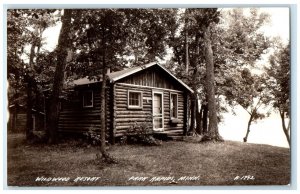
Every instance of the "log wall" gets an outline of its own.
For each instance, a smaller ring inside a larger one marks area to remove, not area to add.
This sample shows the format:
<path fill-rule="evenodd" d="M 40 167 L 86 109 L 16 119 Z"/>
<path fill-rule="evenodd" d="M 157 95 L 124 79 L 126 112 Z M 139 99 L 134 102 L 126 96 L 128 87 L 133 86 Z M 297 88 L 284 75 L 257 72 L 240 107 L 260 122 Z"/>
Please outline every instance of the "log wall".
<path fill-rule="evenodd" d="M 121 83 L 116 83 L 114 87 L 115 87 L 114 103 L 115 104 L 114 109 L 114 131 L 116 137 L 124 135 L 127 129 L 128 129 L 135 123 L 141 124 L 145 122 L 152 127 L 152 90 L 163 92 L 164 126 L 164 131 L 179 130 L 183 132 L 184 108 L 184 97 L 182 92 L 178 91 L 161 88 L 157 88 L 144 86 L 133 85 Z M 175 127 L 170 126 L 170 93 L 178 93 L 178 119 L 182 121 Z M 143 109 L 129 109 L 127 103 L 128 94 L 128 90 L 138 91 L 142 92 L 143 100 Z"/>
<path fill-rule="evenodd" d="M 101 123 L 100 116 L 101 99 L 100 94 L 100 84 L 95 84 L 91 86 L 86 85 L 76 88 L 73 93 L 71 98 L 62 102 L 61 110 L 59 117 L 59 131 L 64 132 L 78 132 L 80 133 L 88 131 L 92 127 L 98 130 L 100 130 Z M 106 105 L 106 113 L 107 120 L 106 127 L 107 133 L 111 126 L 111 115 L 110 99 L 111 93 L 109 92 L 109 88 L 107 88 L 106 97 L 107 100 Z M 83 92 L 93 90 L 93 107 L 83 107 Z"/>

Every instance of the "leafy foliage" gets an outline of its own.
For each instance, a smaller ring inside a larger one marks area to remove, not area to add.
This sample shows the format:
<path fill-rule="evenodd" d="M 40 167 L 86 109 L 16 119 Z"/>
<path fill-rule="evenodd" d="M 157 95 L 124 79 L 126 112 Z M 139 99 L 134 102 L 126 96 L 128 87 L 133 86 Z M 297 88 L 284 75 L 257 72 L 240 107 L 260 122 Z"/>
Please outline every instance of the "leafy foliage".
<path fill-rule="evenodd" d="M 161 141 L 158 140 L 153 137 L 153 126 L 148 124 L 151 123 L 152 123 L 152 116 L 148 116 L 145 120 L 144 122 L 140 123 L 134 122 L 126 132 L 124 139 L 121 141 L 129 143 L 146 145 L 155 146 L 161 145 Z"/>
<path fill-rule="evenodd" d="M 98 78 L 102 71 L 103 61 L 105 55 L 106 63 L 112 71 L 120 70 L 129 65 L 134 66 L 140 65 L 163 58 L 165 54 L 165 44 L 172 33 L 176 29 L 169 27 L 175 24 L 175 18 L 176 10 L 170 9 L 101 9 L 99 10 L 76 10 L 75 19 L 73 27 L 74 32 L 73 53 L 74 57 L 73 60 L 67 68 L 69 77 L 75 74 L 79 77 L 89 76 L 91 78 Z"/>
<path fill-rule="evenodd" d="M 267 86 L 270 92 L 269 96 L 272 104 L 274 108 L 278 109 L 287 113 L 286 117 L 287 116 L 289 116 L 290 92 L 290 45 L 286 45 L 286 46 L 280 44 L 273 54 L 271 55 L 269 60 L 270 62 L 270 66 L 265 68 L 266 73 L 269 79 L 267 81 Z"/>
<path fill-rule="evenodd" d="M 290 45 L 283 46 L 285 45 L 279 43 L 277 48 L 274 53 L 270 57 L 270 67 L 265 67 L 266 74 L 268 78 L 266 82 L 267 87 L 269 92 L 269 95 L 267 99 L 272 105 L 274 109 L 279 111 L 282 123 L 282 127 L 288 142 L 291 146 L 290 131 L 290 125 L 291 121 L 290 116 Z M 286 119 L 290 119 L 287 127 L 286 125 Z"/>
<path fill-rule="evenodd" d="M 15 91 L 13 92 L 9 92 L 9 96 L 10 102 L 19 101 L 23 101 L 17 96 L 25 96 L 26 80 L 31 79 L 37 88 L 36 93 L 49 88 L 50 81 L 53 74 L 53 69 L 51 68 L 55 61 L 53 54 L 47 51 L 42 50 L 43 44 L 43 33 L 48 27 L 53 26 L 58 19 L 60 14 L 54 12 L 56 10 L 40 10 L 18 9 L 12 9 L 7 11 L 7 45 L 8 43 L 7 52 L 8 80 L 10 84 L 9 91 Z M 26 49 L 31 46 L 30 50 Z M 23 91 L 23 95 L 19 94 Z"/>
<path fill-rule="evenodd" d="M 86 138 L 87 142 L 93 145 L 100 145 L 101 141 L 101 136 L 100 138 L 99 130 L 96 129 L 94 125 L 91 125 L 88 130 L 88 131 L 83 134 Z"/>

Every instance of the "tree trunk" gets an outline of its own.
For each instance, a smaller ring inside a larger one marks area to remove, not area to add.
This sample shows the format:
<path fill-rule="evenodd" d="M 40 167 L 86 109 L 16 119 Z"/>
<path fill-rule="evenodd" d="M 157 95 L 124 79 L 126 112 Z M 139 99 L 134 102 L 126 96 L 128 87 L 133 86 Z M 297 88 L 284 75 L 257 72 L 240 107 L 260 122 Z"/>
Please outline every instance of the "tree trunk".
<path fill-rule="evenodd" d="M 33 83 L 32 83 L 33 81 L 31 77 L 27 76 L 27 101 L 26 118 L 26 140 L 31 140 L 33 136 L 33 123 L 32 114 L 33 102 L 32 97 L 33 99 L 32 91 L 32 87 Z"/>
<path fill-rule="evenodd" d="M 26 106 L 27 104 L 26 111 L 26 138 L 27 140 L 31 140 L 33 136 L 33 122 L 32 118 L 33 100 L 33 92 L 34 74 L 33 76 L 34 68 L 34 59 L 35 53 L 36 41 L 34 35 L 32 35 L 33 40 L 32 41 L 31 50 L 30 48 L 29 65 L 29 72 L 28 70 L 25 80 L 26 78 L 27 86 L 27 95 Z"/>
<path fill-rule="evenodd" d="M 185 22 L 185 62 L 186 72 L 188 75 L 189 69 L 189 52 L 188 37 L 188 30 L 187 32 L 188 26 L 188 21 L 187 16 L 186 17 Z M 187 15 L 187 8 L 185 11 L 185 16 L 186 14 Z"/>
<path fill-rule="evenodd" d="M 189 134 L 193 134 L 195 131 L 195 121 L 196 107 L 195 108 L 196 104 L 195 99 L 195 95 L 192 95 L 191 102 L 191 124 L 189 132 Z"/>
<path fill-rule="evenodd" d="M 103 49 L 102 64 L 102 78 L 101 89 L 100 93 L 101 99 L 100 116 L 101 122 L 100 136 L 101 140 L 100 146 L 100 150 L 102 157 L 103 158 L 105 162 L 110 163 L 117 163 L 117 162 L 114 158 L 109 155 L 106 149 L 106 124 L 107 120 L 106 115 L 106 78 L 107 74 L 106 55 L 106 48 L 105 45 Z M 105 40 L 105 33 L 103 30 L 102 36 L 102 40 Z"/>
<path fill-rule="evenodd" d="M 189 71 L 189 55 L 188 50 L 189 52 L 188 43 L 188 36 L 186 31 L 185 34 L 185 57 L 186 55 L 185 59 L 186 71 L 187 75 Z"/>
<path fill-rule="evenodd" d="M 106 108 L 105 110 L 106 104 L 106 73 L 105 60 L 104 58 L 106 57 L 103 57 L 103 69 L 102 76 L 101 93 L 100 92 L 101 100 L 100 114 L 101 124 L 101 129 L 100 134 L 101 140 L 100 151 L 102 155 L 103 158 L 105 159 L 109 157 L 107 152 L 106 149 L 106 140 L 105 136 L 106 134 Z"/>
<path fill-rule="evenodd" d="M 201 114 L 203 114 L 202 119 L 202 133 L 205 134 L 208 132 L 208 108 L 207 104 L 204 105 L 203 103 L 201 108 L 203 113 Z"/>
<path fill-rule="evenodd" d="M 199 109 L 199 102 L 197 99 L 196 104 L 196 132 L 201 135 L 203 134 L 202 127 L 202 111 L 203 113 L 202 105 L 200 111 Z"/>
<path fill-rule="evenodd" d="M 280 115 L 282 123 L 282 127 L 287 140 L 289 145 L 290 148 L 291 146 L 291 142 L 289 132 L 289 127 L 287 128 L 285 124 L 284 112 L 281 112 L 280 110 Z"/>
<path fill-rule="evenodd" d="M 250 128 L 253 118 L 253 114 L 254 114 L 256 113 L 252 113 L 252 116 L 251 114 L 248 122 L 248 124 L 246 134 L 244 138 L 243 139 L 244 142 L 247 142 L 248 136 L 250 132 Z"/>
<path fill-rule="evenodd" d="M 67 61 L 68 51 L 71 45 L 70 37 L 69 36 L 71 25 L 71 20 L 72 10 L 68 9 L 64 9 L 64 14 L 62 18 L 62 26 L 60 32 L 57 49 L 57 62 L 55 72 L 53 85 L 51 98 L 50 101 L 50 106 L 48 116 L 48 121 L 47 132 L 49 139 L 49 143 L 55 143 L 57 140 L 58 116 L 59 118 L 59 97 L 61 93 L 63 86 L 64 76 L 64 72 Z"/>
<path fill-rule="evenodd" d="M 213 54 L 211 42 L 210 37 L 210 28 L 209 26 L 205 28 L 204 35 L 204 45 L 205 51 L 206 71 L 206 88 L 208 100 L 209 121 L 209 130 L 207 135 L 209 140 L 218 141 L 223 141 L 223 138 L 219 135 L 218 126 L 218 122 L 216 108 L 215 88 L 214 81 L 215 80 L 214 73 L 214 67 Z"/>

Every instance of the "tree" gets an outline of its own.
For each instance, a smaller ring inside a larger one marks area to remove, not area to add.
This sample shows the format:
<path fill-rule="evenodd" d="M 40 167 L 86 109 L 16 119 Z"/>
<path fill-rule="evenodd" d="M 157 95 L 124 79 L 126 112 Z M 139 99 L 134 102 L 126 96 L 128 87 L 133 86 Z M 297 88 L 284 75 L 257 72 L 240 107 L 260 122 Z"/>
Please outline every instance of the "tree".
<path fill-rule="evenodd" d="M 186 9 L 179 14 L 178 25 L 178 29 L 179 33 L 175 33 L 172 37 L 170 43 L 170 47 L 173 48 L 174 57 L 173 58 L 173 64 L 169 64 L 174 71 L 176 75 L 187 83 L 192 88 L 194 92 L 191 96 L 190 113 L 191 111 L 191 119 L 190 133 L 195 133 L 195 127 L 199 128 L 200 124 L 198 119 L 197 125 L 195 122 L 196 115 L 199 106 L 198 102 L 199 97 L 202 98 L 202 101 L 205 101 L 206 95 L 201 96 L 199 91 L 204 91 L 203 80 L 205 76 L 204 69 L 205 71 L 205 62 L 204 58 L 205 53 L 203 49 L 203 31 L 202 26 L 206 24 L 205 17 L 205 9 Z"/>
<path fill-rule="evenodd" d="M 216 104 L 217 122 L 221 120 L 220 112 L 228 110 L 219 102 L 220 96 L 225 96 L 225 100 L 230 103 L 226 97 L 226 91 L 231 89 L 236 86 L 230 84 L 230 79 L 241 71 L 244 67 L 253 66 L 263 53 L 264 54 L 269 46 L 269 41 L 260 30 L 263 25 L 268 22 L 268 15 L 264 13 L 259 13 L 258 9 L 250 8 L 252 9 L 233 9 L 217 10 L 219 14 L 213 15 L 214 10 L 204 9 L 187 9 L 179 16 L 178 23 L 179 36 L 175 36 L 169 46 L 173 48 L 174 56 L 169 64 L 170 67 L 177 76 L 185 81 L 188 85 L 192 87 L 195 92 L 192 101 L 198 103 L 200 98 L 202 104 L 199 113 L 199 105 L 195 103 L 191 105 L 191 113 L 196 112 L 196 127 L 194 120 L 195 116 L 191 116 L 191 133 L 196 128 L 197 133 L 203 134 L 207 133 L 207 116 L 209 115 L 208 106 L 208 97 L 205 85 L 206 85 L 206 61 L 212 61 L 214 66 L 214 77 L 215 95 L 218 99 Z M 210 51 L 211 46 L 213 58 L 209 58 L 206 51 Z M 189 59 L 188 72 L 186 72 L 186 59 Z M 209 28 L 206 34 L 209 39 L 204 40 L 204 32 Z M 244 12 L 248 12 L 247 16 Z"/>
<path fill-rule="evenodd" d="M 244 141 L 247 141 L 250 130 L 251 123 L 256 120 L 261 119 L 265 116 L 257 110 L 264 105 L 264 100 L 266 96 L 264 92 L 265 89 L 263 77 L 259 77 L 250 73 L 249 69 L 256 69 L 256 63 L 264 53 L 265 54 L 270 46 L 270 41 L 263 33 L 260 28 L 269 21 L 269 15 L 263 13 L 259 13 L 259 9 L 252 8 L 250 9 L 234 9 L 222 11 L 221 22 L 212 28 L 213 31 L 212 36 L 215 62 L 216 66 L 216 83 L 218 87 L 217 93 L 225 97 L 226 102 L 234 109 L 234 104 L 239 104 L 248 112 L 250 116 L 247 127 L 247 132 Z M 257 88 L 253 88 L 248 83 L 256 84 Z M 246 16 L 245 12 L 249 12 Z"/>
<path fill-rule="evenodd" d="M 34 101 L 38 101 L 35 94 L 39 92 L 38 87 L 39 77 L 36 77 L 36 69 L 39 68 L 39 64 L 37 62 L 39 58 L 40 52 L 42 45 L 42 36 L 45 29 L 54 24 L 54 20 L 52 18 L 52 14 L 55 10 L 25 10 L 27 9 L 20 10 L 14 9 L 16 10 L 9 10 L 8 13 L 8 78 L 11 84 L 10 87 L 16 87 L 17 93 L 24 86 L 26 89 L 26 95 L 27 93 L 26 102 L 27 113 L 26 120 L 26 136 L 27 140 L 31 139 L 33 135 L 32 128 L 33 128 L 32 117 L 32 108 L 36 105 Z M 30 46 L 30 50 L 28 56 L 28 63 L 24 62 L 23 58 L 27 55 L 26 46 Z"/>
<path fill-rule="evenodd" d="M 23 13 L 19 10 L 14 10 L 12 9 L 7 11 L 7 78 L 9 83 L 8 94 L 8 98 L 10 103 L 27 100 L 24 98 L 25 94 L 24 73 L 25 73 L 24 66 L 24 61 L 22 60 L 22 56 L 24 53 L 24 48 L 28 42 L 27 39 L 29 39 L 22 34 L 26 31 L 27 22 L 26 18 L 21 16 Z"/>
<path fill-rule="evenodd" d="M 125 14 L 122 12 L 115 9 L 103 9 L 99 10 L 76 10 L 76 18 L 74 24 L 74 51 L 75 55 L 71 66 L 69 67 L 73 73 L 77 73 L 77 77 L 87 77 L 102 80 L 100 91 L 101 100 L 100 115 L 101 124 L 100 131 L 100 136 L 101 140 L 100 151 L 103 159 L 108 162 L 116 162 L 108 153 L 106 149 L 106 82 L 107 76 L 106 78 L 107 69 L 114 69 L 112 70 L 120 69 L 124 64 L 122 56 L 124 55 L 127 34 L 124 29 L 125 19 Z"/>
<path fill-rule="evenodd" d="M 56 50 L 57 54 L 57 59 L 56 66 L 53 83 L 52 92 L 50 100 L 50 108 L 47 119 L 48 123 L 47 127 L 47 131 L 49 138 L 49 143 L 55 143 L 57 140 L 57 127 L 58 123 L 59 105 L 59 97 L 61 93 L 63 85 L 64 77 L 64 72 L 66 65 L 67 61 L 68 51 L 70 49 L 71 45 L 71 41 L 70 39 L 72 31 L 70 31 L 72 24 L 71 20 L 72 16 L 72 10 L 66 9 L 64 10 L 64 14 L 62 17 L 62 25 L 59 36 L 58 43 Z"/>
<path fill-rule="evenodd" d="M 126 23 L 123 30 L 126 31 L 127 37 L 126 41 L 127 47 L 126 45 L 125 51 L 126 57 L 133 56 L 133 58 L 125 61 L 131 65 L 129 66 L 139 66 L 147 63 L 156 61 L 161 60 L 165 57 L 166 53 L 166 45 L 172 40 L 170 40 L 174 35 L 178 24 L 176 23 L 177 9 L 122 9 L 118 11 L 123 11 L 126 16 Z"/>
<path fill-rule="evenodd" d="M 270 114 L 267 112 L 265 113 L 261 110 L 265 109 L 268 103 L 268 93 L 266 89 L 265 80 L 266 79 L 263 75 L 259 75 L 251 74 L 250 70 L 246 68 L 242 69 L 244 70 L 239 71 L 239 74 L 237 74 L 229 80 L 230 84 L 235 86 L 226 92 L 226 96 L 228 101 L 229 101 L 229 105 L 233 107 L 237 104 L 241 106 L 250 116 L 247 125 L 246 135 L 243 139 L 244 142 L 247 142 L 250 131 L 251 124 L 256 121 L 264 118 Z"/>
<path fill-rule="evenodd" d="M 210 139 L 218 141 L 223 139 L 219 136 L 218 127 L 216 104 L 215 91 L 215 86 L 214 81 L 215 83 L 214 71 L 214 67 L 213 54 L 211 42 L 210 32 L 210 28 L 208 25 L 204 33 L 205 56 L 206 64 L 206 88 L 208 99 L 209 122 L 208 138 L 209 137 Z"/>
<path fill-rule="evenodd" d="M 270 66 L 265 68 L 268 79 L 266 83 L 269 91 L 269 99 L 273 107 L 279 112 L 282 123 L 282 128 L 290 147 L 291 143 L 290 136 L 290 76 L 290 45 L 283 46 L 285 45 L 279 43 L 278 47 L 270 57 L 269 62 L 270 60 Z M 286 119 L 289 119 L 288 126 L 286 126 Z"/>
<path fill-rule="evenodd" d="M 185 53 L 183 48 L 181 53 L 187 55 L 188 52 L 189 64 L 185 65 L 189 65 L 189 69 L 192 69 L 191 82 L 190 82 L 194 91 L 195 92 L 193 96 L 191 110 L 192 114 L 191 121 L 191 131 L 194 131 L 194 122 L 198 105 L 198 91 L 201 86 L 198 85 L 205 76 L 206 82 L 204 85 L 205 97 L 207 97 L 209 117 L 209 129 L 207 134 L 206 134 L 209 139 L 216 140 L 220 140 L 222 139 L 218 133 L 218 126 L 216 107 L 215 91 L 214 64 L 213 53 L 211 39 L 211 23 L 219 23 L 219 11 L 216 9 L 186 9 L 184 17 L 185 24 L 184 26 L 185 28 L 183 33 L 184 41 L 188 43 L 187 36 L 188 36 L 190 40 L 187 53 L 187 48 L 185 45 Z M 201 68 L 206 70 L 205 74 L 201 76 L 200 71 Z M 179 55 L 178 47 L 173 50 L 176 50 L 175 55 Z M 180 61 L 180 57 L 178 56 L 174 58 Z M 198 129 L 200 124 L 198 123 Z"/>
<path fill-rule="evenodd" d="M 70 67 L 78 76 L 83 77 L 88 76 L 91 78 L 101 79 L 101 118 L 101 146 L 100 150 L 104 159 L 111 161 L 111 159 L 105 148 L 105 143 L 106 113 L 105 104 L 106 72 L 107 69 L 118 70 L 122 69 L 125 65 L 137 66 L 163 57 L 165 52 L 165 43 L 171 31 L 170 26 L 175 23 L 173 17 L 175 10 L 171 9 L 103 9 L 99 10 L 78 10 L 78 19 L 74 22 L 75 30 L 75 39 L 74 44 L 76 49 L 73 63 Z M 130 56 L 134 56 L 133 60 Z"/>

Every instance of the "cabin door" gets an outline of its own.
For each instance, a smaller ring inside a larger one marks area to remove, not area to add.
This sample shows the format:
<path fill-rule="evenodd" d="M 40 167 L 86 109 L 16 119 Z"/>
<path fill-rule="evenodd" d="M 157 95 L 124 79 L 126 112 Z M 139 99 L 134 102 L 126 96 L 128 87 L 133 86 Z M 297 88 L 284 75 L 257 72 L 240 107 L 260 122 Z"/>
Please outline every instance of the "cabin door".
<path fill-rule="evenodd" d="M 163 98 L 163 93 L 161 92 L 153 92 L 153 130 L 158 131 L 163 131 Z"/>

